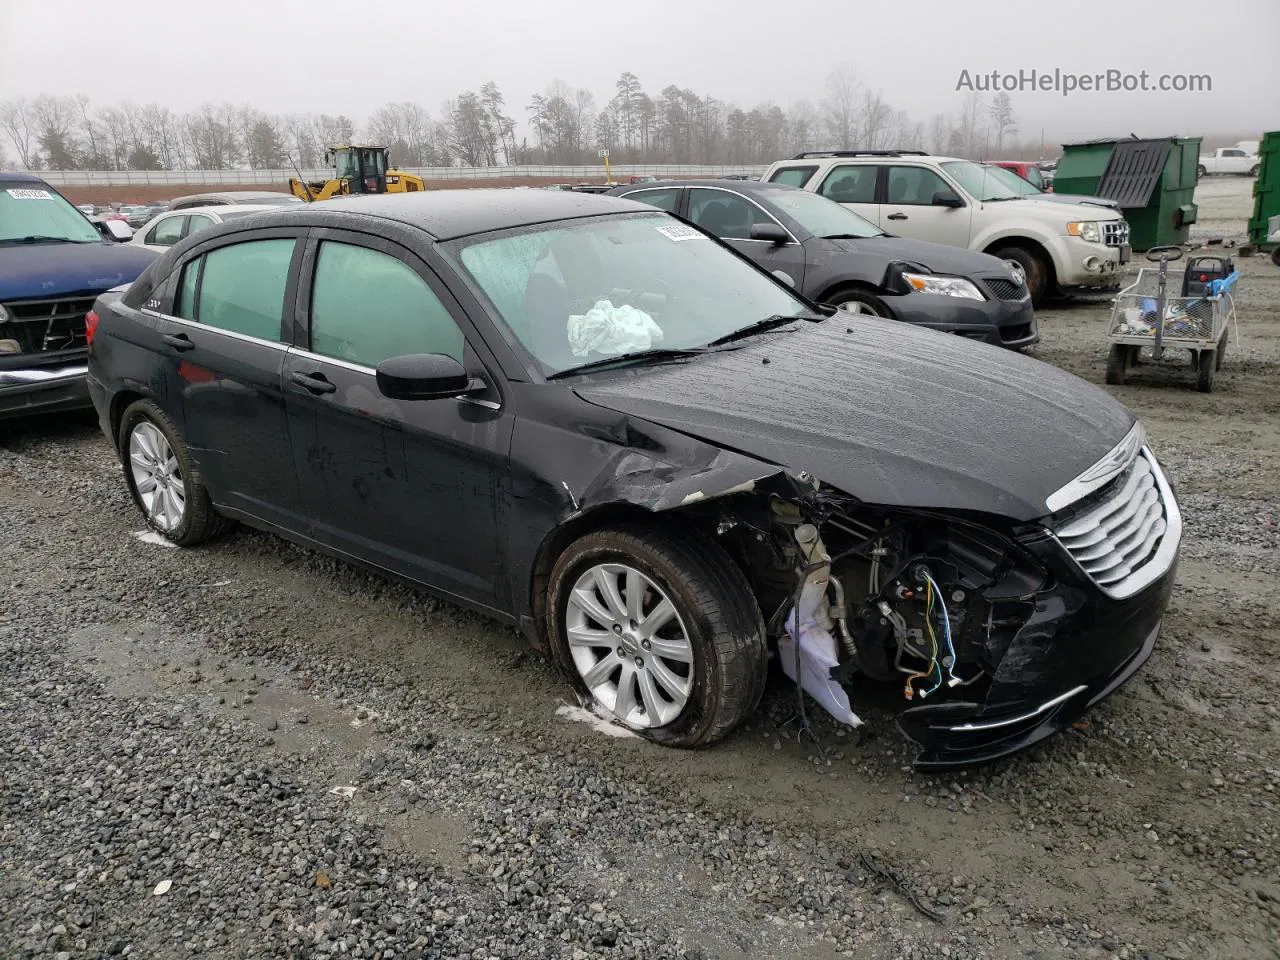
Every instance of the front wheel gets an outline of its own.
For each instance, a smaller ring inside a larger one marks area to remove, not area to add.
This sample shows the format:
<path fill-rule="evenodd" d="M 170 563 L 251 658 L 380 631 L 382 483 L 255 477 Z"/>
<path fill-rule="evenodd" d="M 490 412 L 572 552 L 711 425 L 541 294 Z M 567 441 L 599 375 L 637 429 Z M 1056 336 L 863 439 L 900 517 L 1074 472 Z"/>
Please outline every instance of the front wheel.
<path fill-rule="evenodd" d="M 1041 256 L 1023 246 L 1010 246 L 991 251 L 992 255 L 1000 259 L 1017 263 L 1024 273 L 1026 286 L 1034 306 L 1039 306 L 1048 290 L 1051 269 Z"/>
<path fill-rule="evenodd" d="M 1204 393 L 1211 392 L 1213 388 L 1217 366 L 1217 349 L 1208 349 L 1199 351 L 1197 359 L 1197 390 Z"/>
<path fill-rule="evenodd" d="M 1136 349 L 1126 344 L 1113 344 L 1110 348 L 1106 369 L 1105 382 L 1110 385 L 1124 386 L 1128 369 L 1137 353 Z"/>
<path fill-rule="evenodd" d="M 1248 176 L 1253 177 L 1257 177 L 1259 173 L 1260 169 L 1260 165 L 1256 164 L 1249 169 Z"/>
<path fill-rule="evenodd" d="M 884 302 L 880 298 L 869 292 L 858 288 L 846 288 L 842 290 L 836 290 L 823 299 L 827 304 L 847 313 L 885 318 L 892 318 L 892 313 Z"/>
<path fill-rule="evenodd" d="M 1197 180 L 1206 176 L 1207 172 L 1206 168 L 1202 165 L 1197 167 Z"/>
<path fill-rule="evenodd" d="M 118 435 L 119 451 L 127 486 L 136 505 L 151 528 L 173 543 L 183 546 L 194 545 L 220 532 L 227 522 L 215 512 L 204 484 L 177 427 L 155 402 L 143 399 L 133 403 L 124 411 Z"/>
<path fill-rule="evenodd" d="M 700 747 L 721 739 L 754 711 L 762 695 L 767 669 L 767 647 L 760 613 L 746 578 L 716 543 L 640 526 L 593 531 L 572 544 L 557 560 L 550 577 L 547 627 L 554 659 L 579 692 L 606 709 L 618 723 L 655 742 L 678 747 Z"/>

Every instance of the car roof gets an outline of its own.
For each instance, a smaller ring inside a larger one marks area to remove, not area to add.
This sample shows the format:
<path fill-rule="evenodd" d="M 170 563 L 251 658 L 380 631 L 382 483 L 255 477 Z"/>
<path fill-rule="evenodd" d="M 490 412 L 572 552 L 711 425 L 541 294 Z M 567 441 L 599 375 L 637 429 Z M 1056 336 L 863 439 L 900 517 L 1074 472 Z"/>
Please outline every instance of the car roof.
<path fill-rule="evenodd" d="M 250 202 L 254 199 L 292 197 L 292 195 L 281 191 L 216 191 L 214 192 L 203 192 L 174 198 L 171 203 L 185 202 L 195 199 L 216 199 L 229 201 L 235 203 L 245 203 Z"/>
<path fill-rule="evenodd" d="M 794 191 L 798 188 L 789 185 L 763 181 L 727 179 L 689 179 L 652 182 L 624 185 L 614 189 L 611 193 L 619 196 L 643 190 L 670 188 L 701 187 L 715 187 L 732 190 L 746 195 L 755 194 L 775 193 L 781 191 Z"/>
<path fill-rule="evenodd" d="M 0 170 L 0 182 L 27 183 L 38 183 L 47 185 L 44 181 L 37 176 L 24 172 Z"/>
<path fill-rule="evenodd" d="M 455 189 L 393 194 L 343 196 L 306 205 L 305 209 L 288 207 L 288 215 L 293 222 L 330 219 L 334 214 L 354 214 L 397 221 L 423 230 L 441 241 L 474 234 L 589 216 L 640 212 L 655 213 L 654 208 L 637 202 L 604 195 L 552 190 L 520 190 L 496 188 Z"/>
<path fill-rule="evenodd" d="M 206 206 L 186 207 L 176 210 L 169 210 L 165 211 L 157 216 L 174 216 L 194 214 L 207 214 L 217 216 L 223 216 L 233 211 L 228 211 L 228 206 L 234 207 L 234 212 L 238 215 L 259 212 L 277 211 L 281 209 L 280 205 L 272 204 L 247 204 L 223 204 Z"/>

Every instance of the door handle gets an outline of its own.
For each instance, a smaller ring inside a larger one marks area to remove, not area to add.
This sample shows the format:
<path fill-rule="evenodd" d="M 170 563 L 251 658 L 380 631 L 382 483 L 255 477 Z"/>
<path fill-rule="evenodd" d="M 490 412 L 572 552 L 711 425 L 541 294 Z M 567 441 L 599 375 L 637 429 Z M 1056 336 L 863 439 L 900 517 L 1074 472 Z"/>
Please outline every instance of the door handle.
<path fill-rule="evenodd" d="M 184 352 L 193 349 L 195 345 L 186 334 L 165 334 L 162 338 L 164 343 L 177 351 Z"/>
<path fill-rule="evenodd" d="M 321 373 L 307 374 L 299 372 L 294 372 L 289 376 L 292 382 L 315 394 L 330 394 L 336 391 L 336 385 L 329 381 Z"/>
<path fill-rule="evenodd" d="M 886 219 L 891 220 L 905 220 L 909 219 L 908 215 L 900 212 L 898 212 L 891 214 L 887 215 Z"/>

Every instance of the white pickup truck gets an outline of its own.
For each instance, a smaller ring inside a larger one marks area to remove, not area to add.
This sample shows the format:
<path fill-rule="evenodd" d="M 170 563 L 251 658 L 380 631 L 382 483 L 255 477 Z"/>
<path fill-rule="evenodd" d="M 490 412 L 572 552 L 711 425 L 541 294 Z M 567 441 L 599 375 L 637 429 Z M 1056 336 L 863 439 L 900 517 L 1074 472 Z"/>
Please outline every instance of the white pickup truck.
<path fill-rule="evenodd" d="M 1197 177 L 1203 177 L 1209 174 L 1230 174 L 1256 176 L 1259 169 L 1259 156 L 1239 147 L 1230 147 L 1216 149 L 1213 154 L 1199 157 Z"/>

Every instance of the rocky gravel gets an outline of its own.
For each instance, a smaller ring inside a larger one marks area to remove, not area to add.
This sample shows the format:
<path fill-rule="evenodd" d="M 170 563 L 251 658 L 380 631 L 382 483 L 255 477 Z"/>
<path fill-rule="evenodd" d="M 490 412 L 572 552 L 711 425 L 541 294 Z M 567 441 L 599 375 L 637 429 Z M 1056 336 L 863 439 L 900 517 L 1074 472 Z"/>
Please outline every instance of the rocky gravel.
<path fill-rule="evenodd" d="M 1261 258 L 1244 263 L 1241 339 L 1212 395 L 1196 394 L 1186 370 L 1148 371 L 1114 393 L 1142 415 L 1179 492 L 1188 523 L 1178 586 L 1157 653 L 1135 680 L 1073 729 L 1024 755 L 984 769 L 939 777 L 912 773 L 911 750 L 891 722 L 901 703 L 877 688 L 854 692 L 869 722 L 866 736 L 847 736 L 819 719 L 818 744 L 795 737 L 790 687 L 776 679 L 749 726 L 710 751 L 674 752 L 556 715 L 571 692 L 510 630 L 278 539 L 243 529 L 197 550 L 175 550 L 144 539 L 108 446 L 87 417 L 0 425 L 0 958 L 201 957 L 910 958 L 1280 958 L 1280 699 L 1275 688 L 1280 547 L 1280 272 Z M 1105 360 L 1105 306 L 1066 304 L 1043 311 L 1040 357 L 1100 384 Z M 1203 186 L 1202 219 L 1217 230 L 1241 218 L 1243 180 Z"/>

